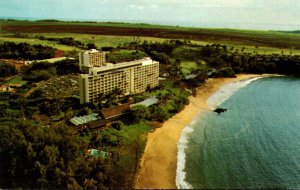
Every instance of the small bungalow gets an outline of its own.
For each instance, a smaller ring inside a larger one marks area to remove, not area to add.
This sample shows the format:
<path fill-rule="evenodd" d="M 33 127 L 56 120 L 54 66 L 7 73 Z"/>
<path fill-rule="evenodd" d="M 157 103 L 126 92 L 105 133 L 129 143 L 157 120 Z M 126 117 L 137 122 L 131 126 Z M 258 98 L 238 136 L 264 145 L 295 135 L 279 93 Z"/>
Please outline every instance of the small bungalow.
<path fill-rule="evenodd" d="M 125 115 L 130 113 L 131 112 L 130 105 L 131 104 L 123 104 L 115 107 L 104 109 L 103 109 L 100 111 L 101 117 L 105 119 L 106 120 L 114 120 L 119 118 Z"/>
<path fill-rule="evenodd" d="M 101 120 L 97 120 L 87 123 L 86 126 L 91 130 L 93 130 L 105 127 L 108 123 L 106 120 L 100 119 Z"/>

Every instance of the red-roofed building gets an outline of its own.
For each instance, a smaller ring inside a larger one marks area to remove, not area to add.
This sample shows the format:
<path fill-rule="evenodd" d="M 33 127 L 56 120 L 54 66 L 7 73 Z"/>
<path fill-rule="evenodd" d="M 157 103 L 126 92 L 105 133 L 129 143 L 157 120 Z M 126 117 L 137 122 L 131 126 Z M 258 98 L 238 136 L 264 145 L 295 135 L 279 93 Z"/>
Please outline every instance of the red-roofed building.
<path fill-rule="evenodd" d="M 63 57 L 64 57 L 64 51 L 62 50 L 57 50 L 59 49 L 55 50 L 54 54 L 54 58 Z"/>
<path fill-rule="evenodd" d="M 103 108 L 100 112 L 103 119 L 104 118 L 106 120 L 111 119 L 115 119 L 120 117 L 131 112 L 130 105 L 131 104 L 122 104 L 122 105 L 115 107 L 104 109 Z"/>

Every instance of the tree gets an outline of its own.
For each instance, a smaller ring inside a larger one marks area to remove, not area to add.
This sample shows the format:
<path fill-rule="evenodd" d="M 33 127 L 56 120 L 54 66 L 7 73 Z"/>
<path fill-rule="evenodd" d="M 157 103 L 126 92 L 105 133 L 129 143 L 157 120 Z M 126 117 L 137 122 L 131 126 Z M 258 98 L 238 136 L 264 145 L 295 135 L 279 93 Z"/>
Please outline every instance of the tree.
<path fill-rule="evenodd" d="M 153 109 L 151 113 L 151 118 L 152 120 L 156 120 L 162 122 L 166 120 L 170 117 L 170 115 L 165 107 L 161 106 L 153 106 Z"/>
<path fill-rule="evenodd" d="M 124 125 L 122 121 L 116 121 L 111 124 L 113 128 L 119 131 L 121 130 Z"/>
<path fill-rule="evenodd" d="M 14 181 L 17 179 L 22 179 L 27 180 L 21 177 L 24 175 L 23 166 L 24 165 L 20 163 L 24 163 L 23 157 L 26 152 L 27 147 L 27 143 L 25 138 L 21 131 L 15 128 L 6 126 L 1 126 L 0 129 L 0 156 L 1 160 L 0 165 L 0 182 L 1 188 L 7 188 L 12 187 L 15 183 L 19 183 Z M 22 181 L 24 180 L 19 180 Z"/>
<path fill-rule="evenodd" d="M 147 119 L 150 117 L 150 113 L 148 107 L 147 107 L 143 105 L 137 105 L 133 107 L 132 108 L 132 113 L 136 122 L 139 122 L 140 120 Z"/>
<path fill-rule="evenodd" d="M 171 67 L 170 72 L 171 70 L 170 74 L 176 77 L 180 76 L 181 69 L 180 65 L 181 61 L 180 59 L 176 59 L 173 66 Z"/>
<path fill-rule="evenodd" d="M 85 187 L 94 188 L 94 187 L 104 189 L 113 187 L 114 181 L 112 178 L 112 163 L 109 157 L 104 160 L 100 158 L 91 158 L 86 156 L 86 151 L 88 147 L 88 142 L 73 134 L 72 130 L 68 127 L 63 125 L 47 127 L 34 126 L 29 122 L 15 126 L 0 126 L 0 188 L 10 189 L 13 188 L 19 188 L 34 189 L 38 188 L 47 189 L 65 189 L 70 188 L 81 189 Z"/>
<path fill-rule="evenodd" d="M 0 45 L 0 58 L 19 59 L 26 59 L 35 60 L 52 58 L 54 55 L 55 49 L 49 46 L 37 45 L 31 45 L 27 43 L 19 43 L 19 44 L 12 42 L 4 42 L 4 43 Z"/>
<path fill-rule="evenodd" d="M 66 60 L 59 61 L 54 63 L 54 65 L 56 69 L 58 75 L 65 75 L 73 73 L 79 73 L 78 59 L 64 59 Z"/>
<path fill-rule="evenodd" d="M 17 74 L 17 73 L 16 69 L 14 65 L 12 65 L 5 63 L 0 63 L 0 77 L 5 77 Z"/>
<path fill-rule="evenodd" d="M 163 65 L 170 64 L 171 62 L 169 56 L 165 53 L 159 53 L 155 51 L 152 51 L 151 54 L 150 53 L 152 59 L 159 62 L 159 63 Z"/>
<path fill-rule="evenodd" d="M 209 66 L 213 68 L 219 68 L 226 67 L 227 64 L 226 63 L 223 59 L 218 58 L 214 58 L 216 59 L 213 59 L 209 62 L 208 63 Z"/>
<path fill-rule="evenodd" d="M 35 98 L 39 98 L 43 97 L 43 96 L 45 92 L 42 88 L 39 88 L 35 90 L 33 91 L 35 92 L 31 93 L 30 98 L 34 99 Z"/>
<path fill-rule="evenodd" d="M 162 91 L 158 94 L 157 98 L 159 99 L 159 104 L 163 104 L 167 102 L 167 100 L 171 98 L 172 96 L 172 94 L 168 91 Z"/>
<path fill-rule="evenodd" d="M 88 43 L 87 45 L 86 43 L 86 48 L 89 49 L 97 49 L 96 45 L 93 43 Z"/>

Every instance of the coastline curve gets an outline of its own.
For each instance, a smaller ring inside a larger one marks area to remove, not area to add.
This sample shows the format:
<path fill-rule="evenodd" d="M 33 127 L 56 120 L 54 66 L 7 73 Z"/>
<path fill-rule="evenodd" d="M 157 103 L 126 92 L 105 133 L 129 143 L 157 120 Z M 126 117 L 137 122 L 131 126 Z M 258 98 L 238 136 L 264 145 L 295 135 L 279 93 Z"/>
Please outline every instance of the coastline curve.
<path fill-rule="evenodd" d="M 188 146 L 189 140 L 189 134 L 193 132 L 193 127 L 194 125 L 197 121 L 200 115 L 203 111 L 200 111 L 193 119 L 185 128 L 183 128 L 180 138 L 177 144 L 178 151 L 177 153 L 177 157 L 176 180 L 176 185 L 178 189 L 191 189 L 194 187 L 186 181 L 186 175 L 187 175 L 185 171 L 186 163 L 186 156 L 185 151 Z M 217 106 L 224 102 L 240 89 L 244 87 L 257 80 L 268 77 L 274 76 L 276 75 L 264 75 L 262 76 L 257 76 L 239 80 L 237 81 L 232 81 L 228 83 L 221 85 L 218 90 L 209 96 L 206 101 L 207 107 L 211 110 L 215 109 Z"/>

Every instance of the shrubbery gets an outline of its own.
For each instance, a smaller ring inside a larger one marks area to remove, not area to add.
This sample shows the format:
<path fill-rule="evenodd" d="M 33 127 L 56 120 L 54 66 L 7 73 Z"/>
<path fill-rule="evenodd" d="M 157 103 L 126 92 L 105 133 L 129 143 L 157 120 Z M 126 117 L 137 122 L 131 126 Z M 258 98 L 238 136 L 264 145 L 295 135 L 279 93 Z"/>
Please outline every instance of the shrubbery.
<path fill-rule="evenodd" d="M 78 189 L 85 188 L 89 189 L 94 188 L 103 189 L 108 188 L 112 188 L 115 182 L 112 177 L 112 163 L 110 157 L 104 158 L 93 158 L 87 157 L 86 151 L 88 147 L 88 143 L 79 137 L 72 135 L 70 128 L 65 126 L 49 127 L 36 127 L 30 124 L 20 124 L 17 126 L 0 126 L 0 169 L 0 188 L 27 188 L 34 189 L 39 188 L 54 189 Z"/>
<path fill-rule="evenodd" d="M 27 43 L 17 43 L 19 44 L 12 42 L 5 42 L 2 44 L 0 44 L 0 58 L 15 59 L 35 60 L 37 60 L 53 58 L 55 51 L 55 49 L 49 46 L 37 45 L 31 45 Z"/>
<path fill-rule="evenodd" d="M 5 77 L 17 74 L 17 72 L 15 66 L 5 63 L 1 63 L 0 61 L 0 77 Z"/>

